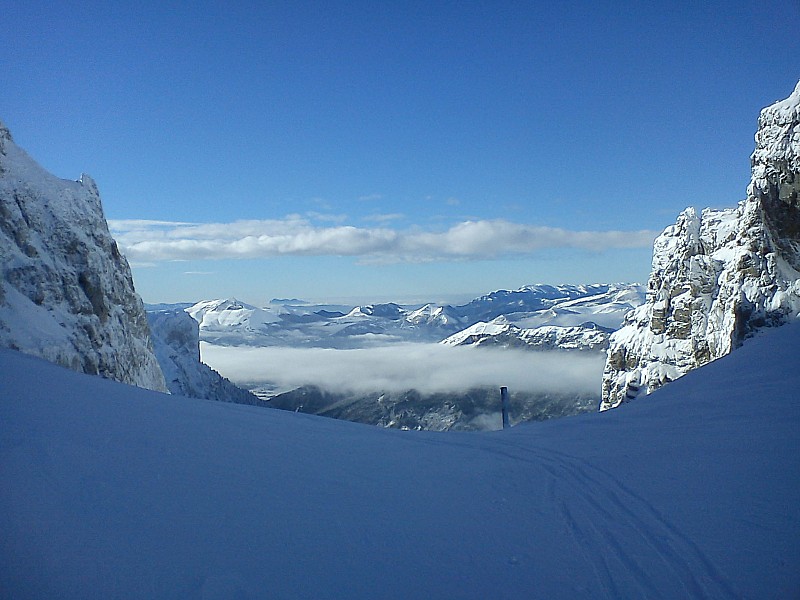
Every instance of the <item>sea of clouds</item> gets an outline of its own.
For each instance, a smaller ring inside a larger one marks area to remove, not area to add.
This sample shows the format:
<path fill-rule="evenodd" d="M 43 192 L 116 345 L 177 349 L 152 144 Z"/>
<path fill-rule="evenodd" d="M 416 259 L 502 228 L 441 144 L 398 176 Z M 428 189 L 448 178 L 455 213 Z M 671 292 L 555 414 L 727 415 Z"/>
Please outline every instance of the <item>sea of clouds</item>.
<path fill-rule="evenodd" d="M 415 389 L 423 393 L 456 392 L 483 386 L 505 386 L 514 391 L 596 393 L 599 398 L 604 356 L 561 352 L 535 352 L 523 350 L 473 347 L 451 347 L 433 343 L 401 344 L 371 348 L 351 349 L 221 346 L 201 342 L 201 356 L 203 361 L 234 382 L 251 387 L 266 384 L 286 391 L 304 385 L 314 385 L 333 392 L 393 392 Z"/>

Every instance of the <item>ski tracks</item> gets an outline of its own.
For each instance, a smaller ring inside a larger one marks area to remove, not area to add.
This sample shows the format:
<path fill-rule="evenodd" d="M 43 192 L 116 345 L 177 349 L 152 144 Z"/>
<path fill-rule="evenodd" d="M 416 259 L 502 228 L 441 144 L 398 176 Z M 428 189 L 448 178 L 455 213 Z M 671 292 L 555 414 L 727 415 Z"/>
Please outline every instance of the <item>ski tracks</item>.
<path fill-rule="evenodd" d="M 576 457 L 548 449 L 533 448 L 501 442 L 484 450 L 537 465 L 546 471 L 551 479 L 545 489 L 546 501 L 555 507 L 569 533 L 592 568 L 600 588 L 608 598 L 616 598 L 631 595 L 631 582 L 642 597 L 654 598 L 671 595 L 675 580 L 680 581 L 684 597 L 705 598 L 735 598 L 740 596 L 693 540 L 667 519 L 649 502 L 611 474 Z M 509 452 L 498 449 L 498 445 L 509 447 Z"/>

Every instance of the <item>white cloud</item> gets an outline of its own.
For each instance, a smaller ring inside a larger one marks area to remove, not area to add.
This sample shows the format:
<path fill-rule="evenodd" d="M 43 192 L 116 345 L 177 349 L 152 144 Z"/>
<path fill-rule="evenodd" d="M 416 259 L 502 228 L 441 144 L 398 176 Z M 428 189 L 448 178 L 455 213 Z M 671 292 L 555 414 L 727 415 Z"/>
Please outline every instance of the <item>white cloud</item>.
<path fill-rule="evenodd" d="M 515 391 L 561 391 L 599 394 L 604 357 L 552 352 L 443 346 L 439 344 L 397 344 L 366 349 L 340 350 L 313 348 L 259 347 L 227 347 L 201 343 L 202 360 L 236 383 L 269 383 L 288 390 L 308 383 L 335 392 L 345 391 L 366 392 L 416 389 L 424 393 L 459 391 L 481 386 L 497 387 L 504 385 Z"/>
<path fill-rule="evenodd" d="M 346 225 L 319 226 L 301 215 L 290 215 L 282 219 L 268 220 L 245 220 L 226 223 L 193 223 L 137 220 L 133 221 L 115 220 L 109 221 L 112 232 L 125 254 L 132 262 L 143 263 L 170 260 L 191 260 L 275 257 L 285 255 L 321 256 L 326 255 L 351 256 L 374 262 L 430 262 L 435 261 L 489 259 L 511 255 L 527 255 L 546 249 L 573 248 L 595 251 L 618 248 L 649 248 L 657 232 L 651 231 L 578 231 L 516 223 L 501 219 L 464 221 L 444 231 L 398 230 L 385 227 L 357 227 Z"/>

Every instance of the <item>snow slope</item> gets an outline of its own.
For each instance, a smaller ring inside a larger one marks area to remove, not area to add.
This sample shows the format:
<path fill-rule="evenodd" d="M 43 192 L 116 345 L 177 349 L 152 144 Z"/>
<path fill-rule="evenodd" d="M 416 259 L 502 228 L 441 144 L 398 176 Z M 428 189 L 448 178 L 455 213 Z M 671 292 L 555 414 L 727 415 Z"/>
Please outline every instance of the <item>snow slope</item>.
<path fill-rule="evenodd" d="M 292 413 L 164 395 L 73 372 L 10 350 L 0 352 L 0 596 L 20 598 L 509 598 L 787 598 L 800 596 L 800 406 L 796 396 L 800 381 L 796 360 L 800 327 L 789 325 L 759 334 L 734 353 L 694 371 L 643 401 L 611 411 L 529 425 L 494 433 L 399 432 Z"/>

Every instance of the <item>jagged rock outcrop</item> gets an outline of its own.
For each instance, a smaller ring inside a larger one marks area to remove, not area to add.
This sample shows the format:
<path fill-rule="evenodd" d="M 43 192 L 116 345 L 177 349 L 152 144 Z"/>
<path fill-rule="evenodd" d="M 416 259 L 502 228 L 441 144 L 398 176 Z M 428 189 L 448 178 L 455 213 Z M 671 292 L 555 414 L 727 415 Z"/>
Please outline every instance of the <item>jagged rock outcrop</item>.
<path fill-rule="evenodd" d="M 646 303 L 628 314 L 621 329 L 612 335 L 603 378 L 601 410 L 611 408 L 626 400 L 651 391 L 695 368 L 727 354 L 760 327 L 781 325 L 800 314 L 800 100 L 799 82 L 791 96 L 762 110 L 755 139 L 756 147 L 752 157 L 752 178 L 747 190 L 747 198 L 731 210 L 704 210 L 699 216 L 693 208 L 687 209 L 655 240 L 652 269 L 648 284 Z"/>
<path fill-rule="evenodd" d="M 96 183 L 85 173 L 78 181 L 61 180 L 44 170 L 14 143 L 8 129 L 0 122 L 0 345 L 20 350 L 76 370 L 155 390 L 166 391 L 163 375 L 154 354 L 143 305 L 134 288 L 129 266 L 108 230 Z"/>
<path fill-rule="evenodd" d="M 252 405 L 262 404 L 255 395 L 238 387 L 205 364 L 201 362 L 199 346 L 199 324 L 182 309 L 148 311 L 147 316 L 157 357 L 163 371 L 169 391 L 173 394 L 195 398 Z"/>

